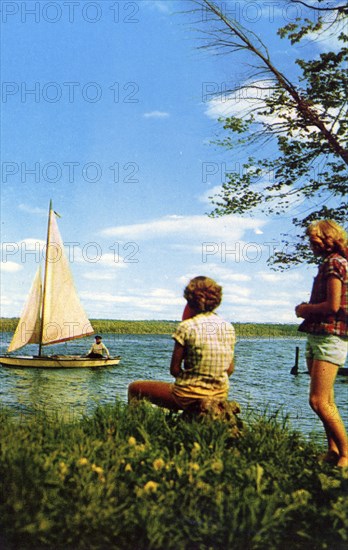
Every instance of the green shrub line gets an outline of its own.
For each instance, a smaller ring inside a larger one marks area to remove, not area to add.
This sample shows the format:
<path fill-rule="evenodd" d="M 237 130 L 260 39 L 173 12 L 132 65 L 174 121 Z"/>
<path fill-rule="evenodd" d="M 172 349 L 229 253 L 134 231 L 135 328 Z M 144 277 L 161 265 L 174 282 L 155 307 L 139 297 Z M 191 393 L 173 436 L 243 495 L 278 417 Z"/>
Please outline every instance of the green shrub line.
<path fill-rule="evenodd" d="M 124 320 L 117 320 L 95 319 L 91 321 L 95 332 L 118 334 L 172 334 L 178 322 L 179 321 L 156 321 L 152 320 L 144 321 L 134 320 L 130 321 Z M 297 325 L 290 324 L 256 323 L 233 323 L 236 330 L 237 337 L 252 338 L 272 338 L 276 337 L 295 338 L 301 337 L 297 330 Z M 18 318 L 0 318 L 0 332 L 13 332 L 17 326 Z"/>
<path fill-rule="evenodd" d="M 149 550 L 206 550 L 321 549 L 332 548 L 343 550 L 348 543 L 348 473 L 317 461 L 317 455 L 322 451 L 311 438 L 308 442 L 300 433 L 291 429 L 281 412 L 272 415 L 269 411 L 241 413 L 243 428 L 241 435 L 236 435 L 228 422 L 208 419 L 188 419 L 144 403 L 129 406 L 118 402 L 113 405 L 98 407 L 91 416 L 67 422 L 44 411 L 20 418 L 6 409 L 0 409 L 1 434 L 0 471 L 2 486 L 0 509 L 1 548 L 8 550 L 107 550 Z"/>

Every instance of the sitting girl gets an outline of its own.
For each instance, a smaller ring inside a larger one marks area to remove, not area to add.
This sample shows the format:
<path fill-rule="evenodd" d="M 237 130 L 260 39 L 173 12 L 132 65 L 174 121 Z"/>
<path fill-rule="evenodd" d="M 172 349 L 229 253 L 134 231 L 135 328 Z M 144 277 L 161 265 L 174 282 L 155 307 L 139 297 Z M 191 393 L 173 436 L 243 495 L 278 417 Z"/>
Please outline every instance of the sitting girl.
<path fill-rule="evenodd" d="M 158 381 L 136 381 L 130 384 L 128 390 L 129 401 L 133 399 L 147 399 L 154 404 L 175 410 L 185 409 L 206 398 L 212 398 L 220 400 L 227 400 L 229 385 L 229 377 L 234 369 L 234 355 L 235 333 L 233 326 L 213 312 L 221 304 L 222 288 L 213 280 L 202 275 L 191 280 L 184 291 L 184 296 L 187 301 L 182 320 L 173 335 L 175 341 L 170 368 L 170 373 L 175 379 L 175 383 L 169 383 Z"/>

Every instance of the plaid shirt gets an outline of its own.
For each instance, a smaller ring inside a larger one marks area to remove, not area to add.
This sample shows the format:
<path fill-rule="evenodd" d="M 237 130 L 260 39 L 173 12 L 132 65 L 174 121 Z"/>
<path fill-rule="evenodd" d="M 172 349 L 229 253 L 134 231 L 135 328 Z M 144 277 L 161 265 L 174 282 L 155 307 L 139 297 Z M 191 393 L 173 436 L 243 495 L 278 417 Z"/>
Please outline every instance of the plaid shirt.
<path fill-rule="evenodd" d="M 172 336 L 178 343 L 184 347 L 184 369 L 180 375 L 176 378 L 175 385 L 181 386 L 198 386 L 210 389 L 216 389 L 228 387 L 228 378 L 227 371 L 232 361 L 234 355 L 235 333 L 233 326 L 213 312 L 205 312 L 197 315 L 180 323 Z"/>
<path fill-rule="evenodd" d="M 326 257 L 320 266 L 317 275 L 314 280 L 310 301 L 313 304 L 325 302 L 327 298 L 326 292 L 327 286 L 327 281 L 330 276 L 336 277 L 342 282 L 341 305 L 339 310 L 336 314 L 324 315 L 314 315 L 303 321 L 298 330 L 304 332 L 314 334 L 333 334 L 339 336 L 348 336 L 347 324 L 348 304 L 348 263 L 346 259 L 337 253 L 334 253 Z"/>

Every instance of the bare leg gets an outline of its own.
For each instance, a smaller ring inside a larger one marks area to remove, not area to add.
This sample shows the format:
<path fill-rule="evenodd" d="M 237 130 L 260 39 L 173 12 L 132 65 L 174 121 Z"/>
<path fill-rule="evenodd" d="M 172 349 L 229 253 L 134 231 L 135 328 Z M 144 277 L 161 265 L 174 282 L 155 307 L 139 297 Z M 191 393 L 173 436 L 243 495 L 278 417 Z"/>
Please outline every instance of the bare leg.
<path fill-rule="evenodd" d="M 147 399 L 153 404 L 174 410 L 180 410 L 180 409 L 173 396 L 171 391 L 173 384 L 159 381 L 135 381 L 130 384 L 128 388 L 128 403 L 133 399 Z"/>
<path fill-rule="evenodd" d="M 309 365 L 309 369 L 311 377 L 310 394 L 310 404 L 323 423 L 327 436 L 329 452 L 338 454 L 338 460 L 337 465 L 343 467 L 348 466 L 348 440 L 345 428 L 334 400 L 334 383 L 338 369 L 337 365 L 324 361 L 314 359 Z"/>
<path fill-rule="evenodd" d="M 321 457 L 323 461 L 332 463 L 336 464 L 339 458 L 339 451 L 337 446 L 335 442 L 332 438 L 330 432 L 326 431 L 326 426 L 324 425 L 328 442 L 328 452 Z M 312 373 L 313 359 L 307 357 L 307 365 L 310 376 Z M 330 400 L 334 401 L 334 397 L 333 386 L 332 389 L 332 393 L 330 396 Z"/>

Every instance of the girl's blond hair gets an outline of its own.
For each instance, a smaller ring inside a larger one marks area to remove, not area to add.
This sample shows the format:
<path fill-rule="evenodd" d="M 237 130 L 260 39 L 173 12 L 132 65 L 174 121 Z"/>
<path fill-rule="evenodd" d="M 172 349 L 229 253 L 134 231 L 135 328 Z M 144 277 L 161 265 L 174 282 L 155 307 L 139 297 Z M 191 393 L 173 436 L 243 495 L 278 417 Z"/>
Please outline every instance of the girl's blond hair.
<path fill-rule="evenodd" d="M 336 252 L 348 259 L 348 238 L 345 229 L 333 220 L 322 220 L 311 223 L 305 233 L 310 237 L 315 237 L 318 245 L 324 254 Z"/>
<path fill-rule="evenodd" d="M 204 276 L 199 276 L 192 279 L 186 287 L 184 291 L 184 296 L 188 303 L 188 305 L 197 311 L 204 312 L 212 311 L 220 305 L 222 297 L 222 287 L 215 282 L 214 280 Z"/>

